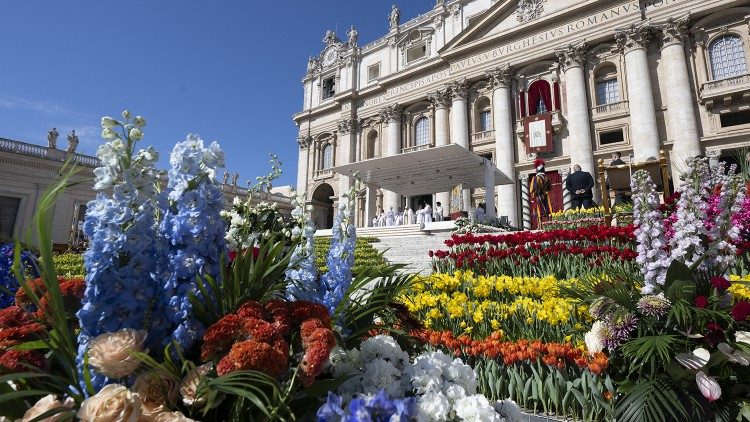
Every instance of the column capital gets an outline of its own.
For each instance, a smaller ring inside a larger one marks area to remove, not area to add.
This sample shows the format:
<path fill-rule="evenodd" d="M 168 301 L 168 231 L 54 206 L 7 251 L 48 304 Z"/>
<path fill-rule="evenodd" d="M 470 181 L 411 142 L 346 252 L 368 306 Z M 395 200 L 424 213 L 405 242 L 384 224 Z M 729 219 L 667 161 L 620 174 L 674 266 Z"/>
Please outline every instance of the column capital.
<path fill-rule="evenodd" d="M 722 152 L 722 149 L 712 149 L 714 150 L 709 150 L 705 152 L 706 157 L 710 159 L 718 159 L 720 156 Z"/>
<path fill-rule="evenodd" d="M 572 68 L 579 67 L 583 67 L 586 59 L 586 55 L 588 48 L 587 42 L 583 42 L 578 44 L 570 44 L 561 50 L 555 52 L 561 67 L 564 72 Z"/>
<path fill-rule="evenodd" d="M 492 88 L 510 88 L 515 73 L 515 69 L 509 65 L 495 67 L 485 72 L 486 75 Z"/>
<path fill-rule="evenodd" d="M 433 104 L 437 108 L 446 108 L 450 107 L 451 103 L 451 96 L 448 88 L 441 90 L 428 94 L 428 98 Z"/>
<path fill-rule="evenodd" d="M 311 144 L 313 140 L 312 136 L 308 135 L 299 135 L 297 139 L 298 144 L 300 149 L 304 149 L 308 148 Z"/>
<path fill-rule="evenodd" d="M 634 23 L 627 28 L 615 29 L 615 38 L 617 46 L 625 53 L 635 50 L 641 49 L 645 49 L 652 38 L 653 38 L 654 28 L 647 19 L 638 23 Z"/>
<path fill-rule="evenodd" d="M 466 100 L 468 97 L 468 92 L 469 84 L 468 79 L 464 78 L 453 82 L 449 84 L 449 90 L 453 100 L 461 99 Z"/>
<path fill-rule="evenodd" d="M 358 119 L 354 118 L 350 118 L 348 119 L 344 119 L 338 122 L 338 132 L 343 135 L 350 134 L 348 133 L 356 132 L 357 128 L 359 125 Z"/>
<path fill-rule="evenodd" d="M 679 18 L 674 18 L 670 17 L 667 21 L 659 26 L 660 27 L 663 45 L 662 48 L 666 47 L 673 44 L 684 44 L 689 32 L 688 24 L 689 20 L 689 15 Z"/>
<path fill-rule="evenodd" d="M 397 103 L 392 105 L 384 107 L 380 112 L 380 117 L 382 121 L 387 122 L 395 122 L 400 120 L 403 111 L 403 107 Z"/>

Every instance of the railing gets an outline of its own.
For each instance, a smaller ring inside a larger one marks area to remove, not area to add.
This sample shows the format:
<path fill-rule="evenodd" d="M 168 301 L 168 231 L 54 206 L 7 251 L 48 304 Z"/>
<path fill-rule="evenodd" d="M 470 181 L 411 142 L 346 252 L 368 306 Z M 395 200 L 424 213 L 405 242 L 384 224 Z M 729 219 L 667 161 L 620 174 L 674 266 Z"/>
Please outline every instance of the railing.
<path fill-rule="evenodd" d="M 322 170 L 318 170 L 314 172 L 314 177 L 316 178 L 331 177 L 333 174 L 332 170 L 328 169 L 324 169 Z"/>
<path fill-rule="evenodd" d="M 707 82 L 703 84 L 702 89 L 703 92 L 717 90 L 724 88 L 740 85 L 750 84 L 750 74 L 745 74 L 739 76 L 713 81 Z"/>
<path fill-rule="evenodd" d="M 423 144 L 425 145 L 420 145 L 408 147 L 406 147 L 402 149 L 402 153 L 404 153 L 416 151 L 425 150 L 433 147 L 433 145 L 431 144 Z"/>
<path fill-rule="evenodd" d="M 615 102 L 597 106 L 591 108 L 593 112 L 596 115 L 606 114 L 610 113 L 627 111 L 629 108 L 629 101 L 620 101 L 619 102 Z"/>
<path fill-rule="evenodd" d="M 0 151 L 9 152 L 27 156 L 45 159 L 58 162 L 63 162 L 68 159 L 69 154 L 67 151 L 8 139 L 4 138 L 0 138 Z M 75 164 L 87 167 L 97 167 L 101 164 L 98 158 L 86 155 L 79 154 L 75 154 L 72 161 Z"/>
<path fill-rule="evenodd" d="M 494 139 L 494 130 L 487 130 L 489 131 L 476 132 L 472 134 L 472 142 L 477 142 L 488 141 L 492 139 Z"/>

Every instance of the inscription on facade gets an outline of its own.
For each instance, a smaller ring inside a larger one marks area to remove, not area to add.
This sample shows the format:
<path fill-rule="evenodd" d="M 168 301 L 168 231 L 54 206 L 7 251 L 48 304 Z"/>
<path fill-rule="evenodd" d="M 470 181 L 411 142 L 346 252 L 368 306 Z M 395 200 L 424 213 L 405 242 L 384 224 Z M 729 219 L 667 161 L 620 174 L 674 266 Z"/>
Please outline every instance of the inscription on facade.
<path fill-rule="evenodd" d="M 568 36 L 576 32 L 615 20 L 638 16 L 642 13 L 653 9 L 676 4 L 689 2 L 691 0 L 652 0 L 641 4 L 637 1 L 621 4 L 608 10 L 598 12 L 571 22 L 535 34 L 485 51 L 470 57 L 450 63 L 449 68 L 404 83 L 387 89 L 385 93 L 359 101 L 356 105 L 356 109 L 388 103 L 390 99 L 418 88 L 446 79 L 465 69 L 475 67 L 501 58 L 506 55 L 522 51 L 531 47 L 550 43 Z"/>

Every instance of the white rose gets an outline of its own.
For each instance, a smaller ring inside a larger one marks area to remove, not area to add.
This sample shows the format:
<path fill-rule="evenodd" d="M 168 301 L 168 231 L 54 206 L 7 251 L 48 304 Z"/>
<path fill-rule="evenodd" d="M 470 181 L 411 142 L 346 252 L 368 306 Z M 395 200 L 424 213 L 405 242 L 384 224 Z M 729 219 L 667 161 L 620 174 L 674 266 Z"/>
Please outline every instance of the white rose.
<path fill-rule="evenodd" d="M 141 416 L 142 412 L 142 406 L 138 394 L 132 392 L 122 385 L 116 384 L 107 385 L 95 395 L 87 399 L 82 404 L 76 416 L 83 422 L 137 422 Z"/>
<path fill-rule="evenodd" d="M 154 422 L 195 422 L 195 420 L 188 418 L 180 412 L 176 411 L 174 412 L 168 412 L 162 413 L 154 419 Z"/>
<path fill-rule="evenodd" d="M 143 345 L 147 335 L 146 331 L 126 328 L 114 333 L 106 333 L 98 336 L 91 341 L 89 352 L 89 363 L 95 370 L 101 374 L 111 378 L 122 378 L 132 373 L 140 364 L 140 360 L 133 356 L 133 352 L 141 352 L 144 350 Z"/>
<path fill-rule="evenodd" d="M 146 125 L 146 123 L 145 119 L 141 116 L 136 116 L 134 119 L 133 124 L 137 127 L 142 127 Z"/>
<path fill-rule="evenodd" d="M 197 392 L 200 385 L 206 378 L 207 374 L 212 370 L 212 363 L 208 363 L 203 365 L 195 367 L 186 375 L 181 384 L 179 389 L 183 403 L 189 406 L 200 405 L 206 402 L 206 396 L 197 397 Z"/>
<path fill-rule="evenodd" d="M 169 376 L 162 377 L 158 374 L 154 372 L 149 372 L 141 374 L 137 377 L 133 385 L 133 391 L 139 395 L 141 399 L 143 410 L 142 421 L 153 421 L 159 415 L 170 410 L 169 405 L 175 402 L 177 394 L 177 382 Z"/>
<path fill-rule="evenodd" d="M 106 116 L 101 118 L 101 124 L 102 128 L 112 128 L 118 125 L 118 121 L 113 118 Z"/>
<path fill-rule="evenodd" d="M 72 398 L 68 398 L 63 402 L 57 399 L 55 395 L 50 394 L 42 398 L 35 404 L 25 412 L 21 422 L 28 422 L 35 419 L 45 413 L 54 409 L 66 408 L 72 410 L 74 405 L 74 401 Z M 42 419 L 36 419 L 40 422 L 55 422 L 60 420 L 69 415 L 69 412 L 63 411 Z"/>
<path fill-rule="evenodd" d="M 130 129 L 129 136 L 132 140 L 138 141 L 138 140 L 142 139 L 143 135 L 143 132 L 138 128 L 133 127 L 135 128 Z"/>

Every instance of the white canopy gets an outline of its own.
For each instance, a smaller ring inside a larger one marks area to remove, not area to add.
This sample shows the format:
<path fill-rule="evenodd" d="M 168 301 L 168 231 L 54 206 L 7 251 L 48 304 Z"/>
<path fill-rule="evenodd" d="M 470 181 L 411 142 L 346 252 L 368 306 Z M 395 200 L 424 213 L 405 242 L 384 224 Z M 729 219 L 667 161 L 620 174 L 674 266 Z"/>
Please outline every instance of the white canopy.
<path fill-rule="evenodd" d="M 388 157 L 376 158 L 334 167 L 331 171 L 351 177 L 356 171 L 363 182 L 406 196 L 411 196 L 447 192 L 461 183 L 464 189 L 486 187 L 488 172 L 494 174 L 494 185 L 511 184 L 511 180 L 496 167 L 491 161 L 481 157 L 463 147 L 455 144 L 409 152 Z"/>

